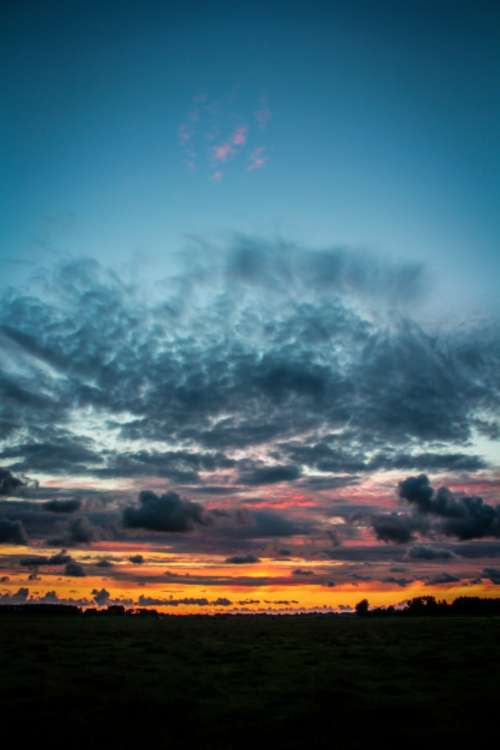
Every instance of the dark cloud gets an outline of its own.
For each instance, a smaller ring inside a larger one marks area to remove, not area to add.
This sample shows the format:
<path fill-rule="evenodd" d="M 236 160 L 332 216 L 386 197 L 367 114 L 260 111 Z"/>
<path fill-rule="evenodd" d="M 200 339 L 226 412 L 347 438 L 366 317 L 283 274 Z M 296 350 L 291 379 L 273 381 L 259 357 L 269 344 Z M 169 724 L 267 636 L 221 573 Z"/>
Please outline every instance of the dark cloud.
<path fill-rule="evenodd" d="M 81 505 L 81 500 L 77 499 L 69 499 L 67 500 L 51 500 L 46 502 L 42 504 L 43 509 L 51 512 L 67 514 L 75 512 L 79 510 Z"/>
<path fill-rule="evenodd" d="M 84 567 L 80 564 L 72 560 L 67 563 L 64 569 L 64 575 L 72 577 L 85 577 L 86 573 Z"/>
<path fill-rule="evenodd" d="M 254 511 L 240 515 L 240 524 L 231 530 L 233 535 L 250 538 L 277 537 L 287 537 L 304 534 L 309 535 L 315 527 L 313 523 L 304 519 L 295 519 L 282 513 L 266 509 Z"/>
<path fill-rule="evenodd" d="M 68 535 L 72 543 L 81 544 L 89 544 L 95 537 L 96 533 L 88 518 L 82 516 L 73 520 L 68 527 Z"/>
<path fill-rule="evenodd" d="M 323 554 L 325 558 L 337 561 L 344 561 L 354 563 L 375 563 L 387 561 L 404 561 L 405 549 L 397 539 L 394 544 L 388 543 L 385 545 L 376 544 L 359 546 L 360 545 L 344 546 L 323 550 Z"/>
<path fill-rule="evenodd" d="M 192 598 L 188 597 L 182 598 L 160 598 L 150 597 L 143 595 L 141 595 L 138 600 L 138 606 L 169 606 L 173 607 L 182 606 L 196 606 L 205 607 L 210 605 L 215 606 L 228 606 L 232 605 L 232 601 L 225 598 L 218 598 L 214 600 L 209 600 L 203 597 L 199 598 Z"/>
<path fill-rule="evenodd" d="M 299 467 L 292 465 L 282 465 L 280 466 L 260 466 L 250 470 L 240 472 L 240 481 L 245 484 L 250 485 L 261 485 L 277 483 L 287 481 L 294 481 L 300 477 L 301 472 Z"/>
<path fill-rule="evenodd" d="M 193 452 L 177 450 L 160 452 L 142 450 L 140 451 L 115 454 L 108 452 L 103 455 L 106 465 L 88 471 L 95 476 L 105 478 L 116 477 L 155 476 L 167 478 L 173 482 L 184 484 L 199 482 L 199 471 L 213 471 L 232 467 L 235 462 L 220 452 L 213 451 Z"/>
<path fill-rule="evenodd" d="M 296 485 L 305 489 L 316 491 L 329 490 L 335 490 L 357 484 L 360 482 L 360 477 L 356 475 L 348 476 L 332 476 L 307 474 L 307 476 L 302 476 Z"/>
<path fill-rule="evenodd" d="M 7 544 L 24 545 L 28 543 L 27 535 L 23 523 L 18 520 L 0 519 L 0 542 Z"/>
<path fill-rule="evenodd" d="M 492 583 L 496 585 L 500 585 L 500 569 L 496 568 L 488 567 L 483 569 L 482 573 L 483 577 L 488 578 Z"/>
<path fill-rule="evenodd" d="M 21 487 L 25 486 L 25 482 L 18 478 L 14 476 L 11 472 L 4 468 L 0 467 L 0 495 L 11 495 L 15 494 Z"/>
<path fill-rule="evenodd" d="M 409 542 L 413 540 L 417 532 L 422 532 L 425 528 L 424 522 L 417 518 L 407 515 L 391 513 L 377 515 L 372 518 L 372 527 L 377 538 L 386 542 L 394 542 L 402 544 Z"/>
<path fill-rule="evenodd" d="M 11 465 L 16 471 L 46 472 L 57 474 L 64 474 L 69 472 L 80 473 L 86 473 L 88 464 L 99 462 L 99 456 L 92 448 L 92 441 L 86 438 L 79 438 L 73 435 L 69 436 L 62 430 L 49 423 L 45 435 L 36 441 L 19 443 L 2 451 L 1 457 L 10 459 L 22 456 L 22 460 L 18 460 Z M 52 439 L 46 439 L 47 433 Z"/>
<path fill-rule="evenodd" d="M 155 531 L 174 532 L 186 532 L 192 529 L 195 524 L 200 524 L 204 522 L 203 507 L 197 503 L 181 498 L 176 492 L 170 492 L 160 496 L 151 491 L 142 491 L 139 496 L 139 507 L 126 507 L 123 512 L 123 521 L 125 526 L 129 528 L 141 528 Z"/>
<path fill-rule="evenodd" d="M 22 377 L 2 379 L 4 419 L 13 440 L 3 450 L 21 456 L 23 469 L 29 465 L 74 474 L 77 467 L 101 476 L 164 476 L 180 482 L 199 481 L 200 471 L 212 471 L 197 454 L 254 445 L 271 440 L 294 440 L 319 426 L 336 429 L 335 443 L 320 465 L 325 472 L 338 468 L 345 473 L 390 467 L 430 469 L 450 467 L 473 470 L 484 464 L 481 459 L 447 451 L 433 455 L 426 442 L 465 442 L 486 410 L 492 423 L 499 409 L 498 367 L 500 346 L 496 337 L 485 329 L 432 337 L 414 323 L 393 315 L 390 324 L 362 313 L 357 303 L 415 299 L 422 288 L 422 270 L 410 264 L 397 264 L 347 249 L 309 250 L 297 246 L 239 237 L 225 251 L 201 246 L 184 256 L 186 263 L 162 288 L 162 300 L 145 300 L 139 290 L 90 260 L 75 261 L 60 268 L 50 278 L 50 304 L 44 301 L 47 285 L 28 294 L 12 292 L 0 300 L 0 323 L 15 361 L 24 367 Z M 63 431 L 73 409 L 89 408 L 107 414 L 106 428 L 127 439 L 168 441 L 194 445 L 191 456 L 160 454 L 142 449 L 126 453 L 103 451 L 92 440 Z M 161 332 L 169 329 L 172 343 L 164 347 Z M 46 373 L 47 365 L 65 377 L 54 378 Z M 117 417 L 125 412 L 130 416 L 124 424 Z M 418 455 L 414 450 L 416 443 L 425 447 Z M 310 455 L 315 466 L 321 457 Z"/>
<path fill-rule="evenodd" d="M 460 581 L 460 578 L 451 574 L 447 572 L 443 572 L 434 576 L 429 577 L 426 583 L 428 585 L 435 585 L 456 583 Z"/>
<path fill-rule="evenodd" d="M 298 577 L 310 577 L 315 575 L 313 571 L 305 569 L 297 568 L 292 571 L 292 575 Z"/>
<path fill-rule="evenodd" d="M 352 435 L 353 443 L 350 443 L 348 436 L 344 436 L 341 447 L 337 436 L 331 443 L 327 440 L 311 445 L 305 445 L 294 442 L 280 445 L 282 453 L 303 464 L 324 472 L 351 472 L 351 476 L 345 476 L 345 485 L 341 477 L 333 478 L 329 481 L 337 481 L 339 486 L 346 486 L 353 483 L 352 474 L 411 469 L 442 471 L 477 471 L 486 467 L 487 463 L 480 456 L 460 453 L 436 453 L 432 452 L 418 453 L 408 453 L 396 452 L 386 446 L 384 451 L 379 451 L 369 458 L 368 451 L 362 449 Z M 317 476 L 316 482 L 322 478 Z"/>
<path fill-rule="evenodd" d="M 472 559 L 483 558 L 493 558 L 500 557 L 500 542 L 490 542 L 480 541 L 478 542 L 462 542 L 459 544 L 452 545 L 451 549 L 455 554 L 463 557 Z"/>
<path fill-rule="evenodd" d="M 133 555 L 128 558 L 131 563 L 135 564 L 140 565 L 144 563 L 144 557 L 140 554 L 136 554 L 138 555 Z"/>
<path fill-rule="evenodd" d="M 65 550 L 51 556 L 47 556 L 33 555 L 20 559 L 20 565 L 28 567 L 49 566 L 65 565 L 73 561 L 72 560 L 71 556 L 67 554 Z"/>
<path fill-rule="evenodd" d="M 400 497 L 405 499 L 411 503 L 415 503 L 418 508 L 421 512 L 426 512 L 430 510 L 432 500 L 433 492 L 430 482 L 427 476 L 422 474 L 416 477 L 409 477 L 399 483 L 399 493 Z"/>
<path fill-rule="evenodd" d="M 473 496 L 455 496 L 446 486 L 434 491 L 427 476 L 422 474 L 416 477 L 410 477 L 401 482 L 399 486 L 400 497 L 413 504 L 422 516 L 428 515 L 437 519 L 437 527 L 443 534 L 465 540 L 484 537 L 500 537 L 500 505 L 492 506 L 484 502 L 481 497 Z"/>
<path fill-rule="evenodd" d="M 486 468 L 487 462 L 479 456 L 460 453 L 438 453 L 427 452 L 418 454 L 400 453 L 380 453 L 376 455 L 365 465 L 366 471 L 388 470 L 386 471 L 412 469 L 438 471 L 477 471 Z"/>
<path fill-rule="evenodd" d="M 410 548 L 407 553 L 407 558 L 411 560 L 420 560 L 424 561 L 441 560 L 446 560 L 455 558 L 456 554 L 449 549 L 445 548 L 428 545 L 420 544 L 419 545 L 415 545 Z"/>
<path fill-rule="evenodd" d="M 250 554 L 244 554 L 242 555 L 236 555 L 226 558 L 225 562 L 228 564 L 234 564 L 238 565 L 258 563 L 260 560 L 257 556 Z"/>

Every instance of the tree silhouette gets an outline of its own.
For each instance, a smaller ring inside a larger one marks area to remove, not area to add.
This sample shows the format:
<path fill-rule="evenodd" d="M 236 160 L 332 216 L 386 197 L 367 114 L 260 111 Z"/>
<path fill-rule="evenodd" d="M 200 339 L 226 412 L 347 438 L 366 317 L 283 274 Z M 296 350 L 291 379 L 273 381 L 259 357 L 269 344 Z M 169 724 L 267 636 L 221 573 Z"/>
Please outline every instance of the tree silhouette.
<path fill-rule="evenodd" d="M 355 609 L 357 615 L 361 617 L 366 616 L 368 615 L 369 605 L 368 599 L 364 599 L 362 600 L 356 604 Z"/>

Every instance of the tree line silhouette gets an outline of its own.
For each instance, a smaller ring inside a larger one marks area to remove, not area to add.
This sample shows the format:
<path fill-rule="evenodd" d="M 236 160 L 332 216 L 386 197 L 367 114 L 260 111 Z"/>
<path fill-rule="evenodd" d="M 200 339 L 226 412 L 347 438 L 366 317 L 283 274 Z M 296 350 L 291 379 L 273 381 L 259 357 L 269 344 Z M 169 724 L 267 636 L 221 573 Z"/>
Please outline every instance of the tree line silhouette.
<path fill-rule="evenodd" d="M 444 600 L 437 600 L 432 596 L 419 596 L 409 600 L 401 607 L 388 606 L 370 609 L 368 599 L 363 599 L 355 605 L 355 612 L 360 617 L 373 617 L 380 616 L 403 617 L 421 616 L 430 617 L 465 615 L 496 616 L 500 615 L 500 598 L 486 598 L 461 596 L 449 603 Z"/>
<path fill-rule="evenodd" d="M 401 606 L 396 607 L 392 606 L 370 609 L 368 600 L 364 599 L 357 603 L 353 613 L 359 617 L 430 617 L 479 615 L 480 616 L 500 616 L 500 598 L 487 598 L 462 596 L 449 603 L 443 600 L 437 600 L 432 596 L 421 596 L 410 599 Z M 53 603 L 24 603 L 20 604 L 6 604 L 0 605 L 0 616 L 14 614 L 26 616 L 46 615 L 68 617 L 101 617 L 105 616 L 124 617 L 149 617 L 172 616 L 160 614 L 156 609 L 143 607 L 128 609 L 121 605 L 110 605 L 104 608 L 89 607 L 84 609 L 76 605 Z M 330 612 L 320 616 L 339 617 L 345 617 L 346 613 L 337 614 Z M 270 616 L 263 613 L 254 613 L 266 616 Z"/>

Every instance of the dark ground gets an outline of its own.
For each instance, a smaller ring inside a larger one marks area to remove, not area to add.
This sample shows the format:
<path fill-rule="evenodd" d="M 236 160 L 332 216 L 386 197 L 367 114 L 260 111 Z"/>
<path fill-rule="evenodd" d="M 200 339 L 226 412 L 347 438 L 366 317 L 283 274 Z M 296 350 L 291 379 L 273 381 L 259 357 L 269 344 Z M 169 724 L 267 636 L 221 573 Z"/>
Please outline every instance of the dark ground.
<path fill-rule="evenodd" d="M 377 742 L 386 748 L 482 747 L 499 742 L 500 618 L 345 619 L 320 616 L 274 617 L 181 617 L 164 619 L 104 617 L 57 618 L 48 616 L 25 617 L 14 615 L 0 619 L 0 717 L 3 740 L 12 728 L 16 743 L 87 748 L 130 747 L 228 749 L 364 748 Z"/>

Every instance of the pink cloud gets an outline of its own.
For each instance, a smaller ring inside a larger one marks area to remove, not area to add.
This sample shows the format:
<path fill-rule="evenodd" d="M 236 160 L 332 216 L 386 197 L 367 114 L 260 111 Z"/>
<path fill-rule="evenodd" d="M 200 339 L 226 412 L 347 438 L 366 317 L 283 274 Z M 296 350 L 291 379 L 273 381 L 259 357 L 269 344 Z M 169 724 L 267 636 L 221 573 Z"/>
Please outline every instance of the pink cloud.
<path fill-rule="evenodd" d="M 247 138 L 247 127 L 243 126 L 236 129 L 233 133 L 231 140 L 234 145 L 245 145 Z"/>
<path fill-rule="evenodd" d="M 213 148 L 213 155 L 215 160 L 223 162 L 227 160 L 231 156 L 232 152 L 232 147 L 230 143 L 224 143 L 220 145 Z"/>
<path fill-rule="evenodd" d="M 265 153 L 267 148 L 260 146 L 255 148 L 251 154 L 249 159 L 248 170 L 253 171 L 261 168 L 269 161 L 269 157 Z"/>

